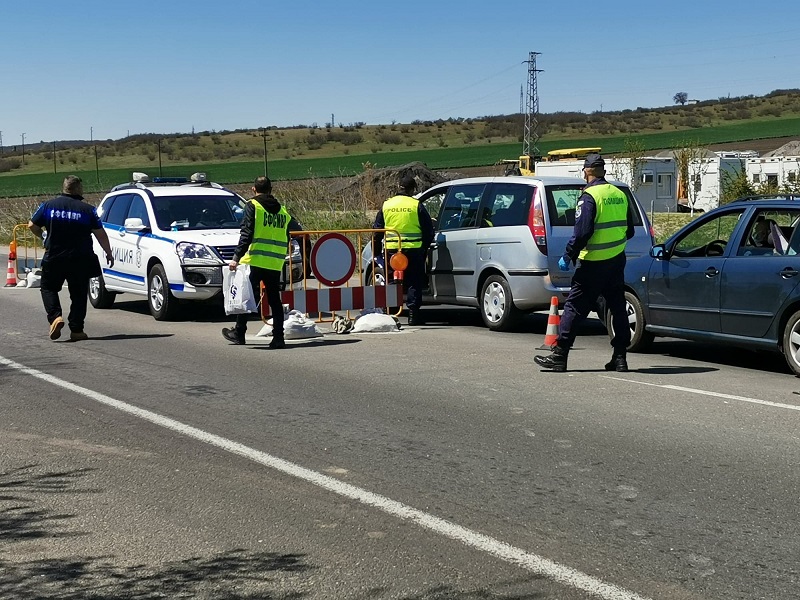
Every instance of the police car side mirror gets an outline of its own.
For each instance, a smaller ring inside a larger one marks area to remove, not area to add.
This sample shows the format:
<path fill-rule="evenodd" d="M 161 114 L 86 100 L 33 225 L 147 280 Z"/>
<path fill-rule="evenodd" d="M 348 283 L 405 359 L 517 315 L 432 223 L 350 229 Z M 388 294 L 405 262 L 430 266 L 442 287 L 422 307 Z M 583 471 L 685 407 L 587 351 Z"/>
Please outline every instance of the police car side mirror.
<path fill-rule="evenodd" d="M 663 244 L 659 244 L 654 246 L 650 250 L 650 256 L 658 260 L 665 260 L 669 257 Z"/>
<path fill-rule="evenodd" d="M 145 226 L 141 218 L 127 218 L 124 223 L 124 228 L 126 232 L 133 233 L 137 233 L 150 228 Z"/>

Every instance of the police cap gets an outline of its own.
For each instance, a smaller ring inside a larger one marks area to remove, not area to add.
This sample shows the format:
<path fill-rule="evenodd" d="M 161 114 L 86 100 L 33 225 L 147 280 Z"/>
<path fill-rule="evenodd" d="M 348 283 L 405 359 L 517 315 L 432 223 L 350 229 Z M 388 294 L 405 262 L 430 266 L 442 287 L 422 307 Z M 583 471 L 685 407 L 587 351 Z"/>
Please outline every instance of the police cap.
<path fill-rule="evenodd" d="M 604 169 L 605 165 L 604 160 L 600 154 L 595 153 L 591 153 L 586 156 L 583 166 L 583 168 L 599 168 Z"/>

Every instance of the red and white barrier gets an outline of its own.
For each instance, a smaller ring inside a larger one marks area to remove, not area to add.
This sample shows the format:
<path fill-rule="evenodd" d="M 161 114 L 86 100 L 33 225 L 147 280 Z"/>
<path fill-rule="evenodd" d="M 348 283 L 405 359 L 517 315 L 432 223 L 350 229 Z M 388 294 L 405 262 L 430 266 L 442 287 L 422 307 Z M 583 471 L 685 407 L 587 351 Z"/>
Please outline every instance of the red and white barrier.
<path fill-rule="evenodd" d="M 338 287 L 298 290 L 289 290 L 281 293 L 282 303 L 289 305 L 289 309 L 308 314 L 337 312 L 349 310 L 358 310 L 401 306 L 404 302 L 404 294 L 402 285 L 388 285 L 386 286 L 366 286 Z M 262 313 L 266 318 L 270 313 L 268 303 L 262 301 Z"/>

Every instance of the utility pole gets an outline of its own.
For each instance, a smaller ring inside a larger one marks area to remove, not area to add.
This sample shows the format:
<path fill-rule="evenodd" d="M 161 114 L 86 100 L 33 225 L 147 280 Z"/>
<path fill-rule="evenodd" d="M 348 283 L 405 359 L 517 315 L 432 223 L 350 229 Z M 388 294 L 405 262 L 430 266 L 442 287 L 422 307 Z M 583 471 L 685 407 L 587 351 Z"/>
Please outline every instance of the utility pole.
<path fill-rule="evenodd" d="M 268 177 L 267 146 L 267 128 L 265 127 L 260 128 L 262 134 L 264 150 L 263 154 L 264 158 L 265 177 Z"/>
<path fill-rule="evenodd" d="M 54 140 L 52 143 L 53 154 L 53 158 L 54 174 L 57 173 L 56 156 L 56 143 Z"/>
<path fill-rule="evenodd" d="M 524 87 L 522 84 L 520 87 L 520 100 L 519 113 L 522 114 L 524 113 Z"/>
<path fill-rule="evenodd" d="M 158 138 L 157 143 L 158 152 L 159 170 L 159 176 L 163 176 L 162 170 L 161 149 L 161 138 Z"/>
<path fill-rule="evenodd" d="M 0 131 L 0 155 L 4 154 L 3 153 L 2 136 L 2 131 Z"/>
<path fill-rule="evenodd" d="M 25 137 L 26 133 L 22 133 L 21 135 L 22 141 L 22 163 L 24 166 L 25 162 Z"/>
<path fill-rule="evenodd" d="M 537 145 L 539 137 L 538 128 L 538 122 L 539 104 L 537 78 L 537 73 L 542 72 L 536 68 L 536 57 L 542 53 L 536 52 L 530 52 L 527 62 L 528 66 L 528 85 L 526 98 L 525 121 L 523 148 L 523 155 L 536 157 L 540 154 Z"/>

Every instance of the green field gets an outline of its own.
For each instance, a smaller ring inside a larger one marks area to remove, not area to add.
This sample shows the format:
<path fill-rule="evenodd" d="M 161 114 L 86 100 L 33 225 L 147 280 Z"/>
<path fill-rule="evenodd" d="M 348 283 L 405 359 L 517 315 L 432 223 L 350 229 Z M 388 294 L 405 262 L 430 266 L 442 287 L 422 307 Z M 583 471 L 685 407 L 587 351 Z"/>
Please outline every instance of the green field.
<path fill-rule="evenodd" d="M 269 153 L 268 174 L 273 180 L 290 180 L 350 176 L 363 172 L 366 164 L 378 168 L 420 161 L 432 169 L 440 169 L 491 165 L 502 159 L 514 158 L 521 153 L 521 143 L 491 143 L 491 137 L 488 143 L 483 139 L 460 145 L 452 139 L 445 147 L 431 148 L 428 140 L 418 142 L 419 149 L 396 150 L 394 145 L 366 154 L 341 154 L 337 156 L 276 158 L 277 152 Z M 0 174 L 0 197 L 17 197 L 52 194 L 58 191 L 65 174 L 77 174 L 83 178 L 87 193 L 106 192 L 111 186 L 130 180 L 132 171 L 143 171 L 152 176 L 185 176 L 198 171 L 205 172 L 211 180 L 226 184 L 247 182 L 264 173 L 264 160 L 255 160 L 199 162 L 193 161 L 159 166 L 150 161 L 132 157 L 126 168 L 116 166 L 125 161 L 123 156 L 115 156 L 113 162 L 116 168 L 103 168 L 103 160 L 97 160 L 98 169 L 94 169 L 94 160 L 77 163 L 71 168 L 60 165 L 55 173 L 40 172 L 17 174 L 13 172 Z M 698 128 L 625 135 L 559 138 L 554 135 L 544 136 L 537 146 L 543 154 L 556 148 L 598 146 L 607 154 L 623 153 L 632 140 L 644 150 L 676 148 L 688 143 L 707 145 L 800 135 L 800 117 L 792 117 L 753 120 Z"/>

